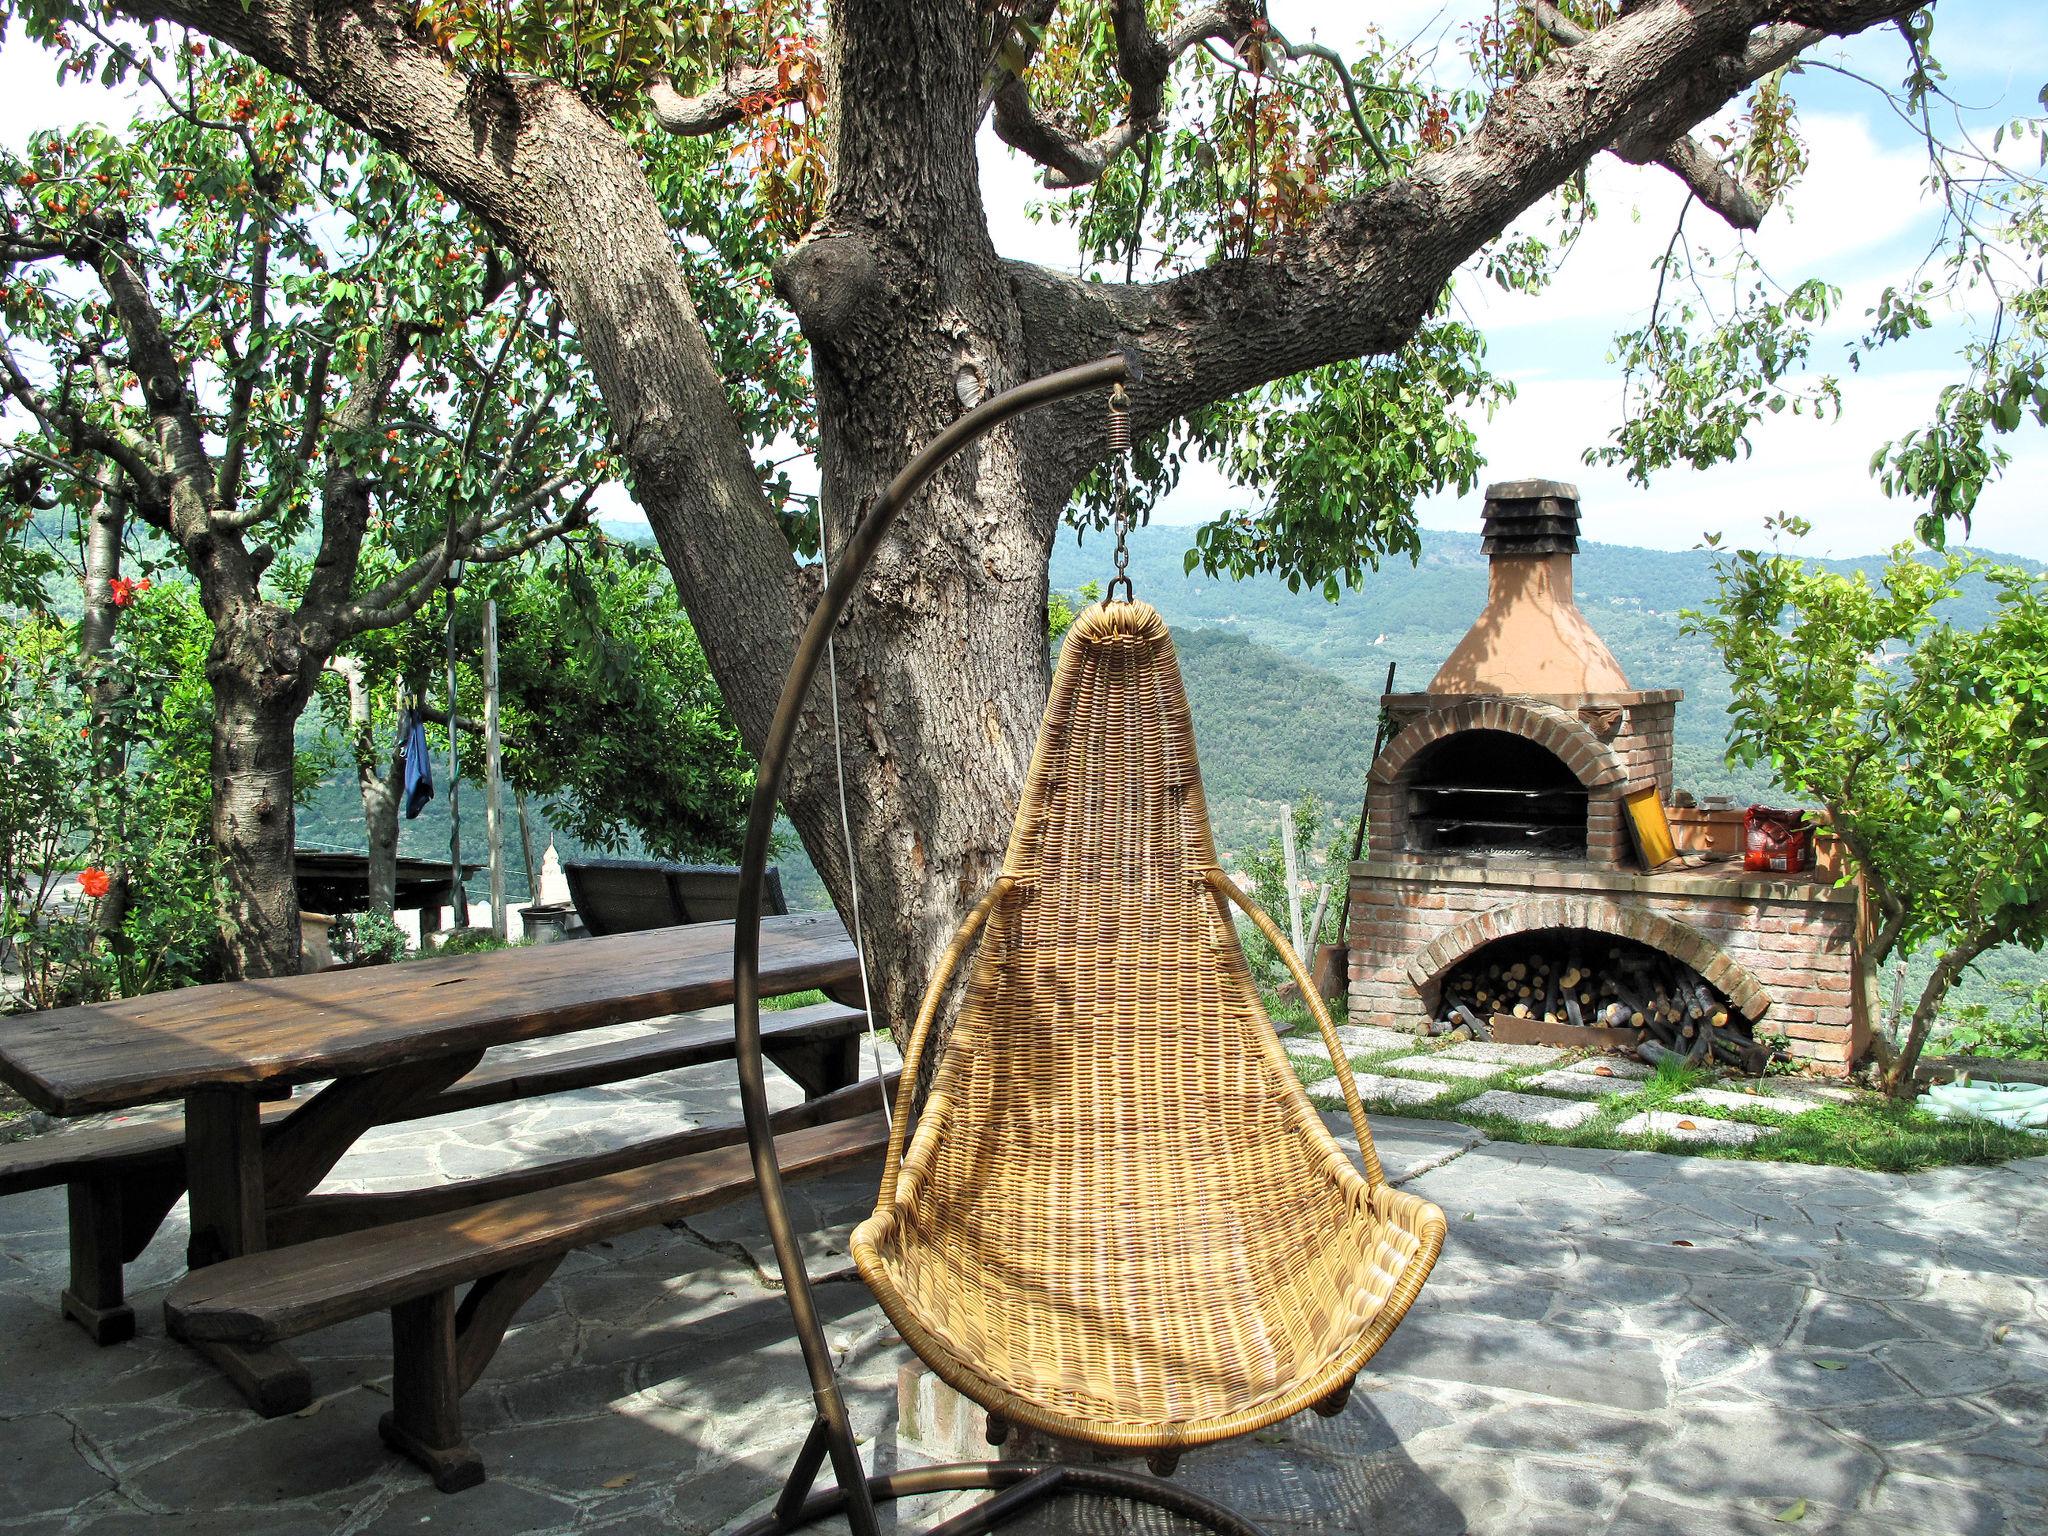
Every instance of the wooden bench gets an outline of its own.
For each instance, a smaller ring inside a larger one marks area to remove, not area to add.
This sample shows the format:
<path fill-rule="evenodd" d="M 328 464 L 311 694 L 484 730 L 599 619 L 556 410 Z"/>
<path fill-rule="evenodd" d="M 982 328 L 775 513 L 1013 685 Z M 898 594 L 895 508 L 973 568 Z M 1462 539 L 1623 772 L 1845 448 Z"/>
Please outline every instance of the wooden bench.
<path fill-rule="evenodd" d="M 0 1196 L 63 1185 L 67 1188 L 71 1275 L 61 1301 L 63 1311 L 103 1346 L 133 1337 L 134 1315 L 125 1298 L 123 1268 L 139 1256 L 185 1188 L 183 1116 L 170 1114 L 117 1125 L 46 1135 L 0 1146 Z M 683 1019 L 641 1036 L 498 1061 L 487 1060 L 450 1086 L 396 1110 L 392 1121 L 417 1119 L 621 1081 L 732 1058 L 732 1027 L 728 1019 Z M 866 1016 L 860 1009 L 831 1002 L 762 1014 L 763 1049 L 813 1100 L 855 1083 Z M 271 1240 L 289 1240 L 288 1233 L 318 1230 L 323 1196 L 309 1196 L 283 1209 Z M 307 1101 L 266 1105 L 262 1121 L 268 1134 Z"/>
<path fill-rule="evenodd" d="M 673 864 L 659 861 L 590 859 L 565 861 L 563 869 L 577 913 L 590 935 L 603 936 L 687 924 L 732 920 L 737 914 L 738 866 Z M 777 868 L 767 869 L 762 896 L 763 915 L 776 915 L 788 912 Z"/>
<path fill-rule="evenodd" d="M 378 1425 L 386 1443 L 424 1467 L 444 1493 L 472 1487 L 485 1477 L 481 1460 L 463 1436 L 459 1400 L 487 1366 L 519 1308 L 538 1291 L 564 1257 L 578 1247 L 739 1200 L 754 1191 L 754 1175 L 743 1128 L 736 1123 L 697 1130 L 613 1155 L 641 1160 L 593 1175 L 579 1162 L 467 1182 L 505 1191 L 500 1198 L 235 1258 L 192 1272 L 171 1289 L 164 1304 L 167 1329 L 187 1342 L 263 1350 L 306 1333 L 382 1310 L 391 1312 L 393 1347 L 392 1407 Z M 881 1154 L 888 1134 L 880 1096 L 893 1086 L 894 1078 L 858 1084 L 772 1117 L 785 1179 L 815 1178 Z M 401 1197 L 455 1199 L 456 1185 Z M 362 1202 L 386 1197 L 333 1197 Z"/>

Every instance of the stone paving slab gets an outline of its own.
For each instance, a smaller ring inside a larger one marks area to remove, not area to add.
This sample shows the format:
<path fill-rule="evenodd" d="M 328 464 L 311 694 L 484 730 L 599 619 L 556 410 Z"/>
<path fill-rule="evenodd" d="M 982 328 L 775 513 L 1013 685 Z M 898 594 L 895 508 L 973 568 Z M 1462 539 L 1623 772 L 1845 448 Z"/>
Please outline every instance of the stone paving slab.
<path fill-rule="evenodd" d="M 1361 1055 L 1396 1049 L 1414 1049 L 1419 1037 L 1411 1032 L 1378 1026 L 1358 1025 L 1339 1025 L 1336 1033 L 1347 1049 Z"/>
<path fill-rule="evenodd" d="M 1638 1059 L 1611 1054 L 1601 1054 L 1582 1059 L 1569 1065 L 1565 1070 L 1595 1075 L 1624 1078 L 1639 1081 L 1646 1081 L 1656 1075 L 1656 1069 Z"/>
<path fill-rule="evenodd" d="M 1445 1208 L 1450 1232 L 1431 1282 L 1335 1419 L 1305 1413 L 1246 1439 L 1188 1454 L 1175 1481 L 1238 1506 L 1277 1536 L 1765 1536 L 1777 1532 L 1986 1536 L 2048 1532 L 2048 1286 L 2038 1258 L 2048 1247 L 2048 1159 L 1914 1177 L 1492 1141 L 1470 1126 L 1377 1115 L 1373 1135 L 1391 1179 Z M 449 1497 L 377 1442 L 375 1422 L 389 1406 L 388 1321 L 374 1316 L 296 1342 L 321 1394 L 309 1415 L 261 1421 L 193 1354 L 163 1337 L 159 1300 L 182 1265 L 182 1208 L 130 1272 L 141 1335 L 100 1350 L 55 1312 L 66 1258 L 63 1191 L 0 1199 L 0 1532 L 76 1536 L 263 1531 L 268 1536 L 583 1536 L 587 1533 L 724 1532 L 767 1507 L 811 1420 L 810 1396 L 752 1202 L 574 1253 L 515 1321 L 497 1358 L 462 1403 L 490 1481 Z M 486 1156 L 510 1163 L 731 1113 L 730 1067 L 379 1131 L 344 1161 L 330 1187 L 381 1188 Z M 789 1191 L 850 1412 L 870 1467 L 912 1466 L 933 1456 L 897 1422 L 898 1382 L 912 1358 L 845 1263 L 845 1231 L 873 1202 L 873 1165 Z M 1063 1499 L 1012 1529 L 1029 1532 L 1178 1536 L 1186 1527 L 1120 1506 Z M 884 1529 L 924 1528 L 963 1507 L 953 1498 L 884 1516 Z M 1804 1497 L 1803 1522 L 1774 1518 Z M 795 1090 L 772 1073 L 778 1103 Z M 1325 1121 L 1348 1144 L 1344 1116 Z"/>
<path fill-rule="evenodd" d="M 1471 1061 L 1447 1057 L 1445 1053 L 1413 1055 L 1391 1059 L 1380 1064 L 1386 1070 L 1475 1079 L 1492 1078 L 1507 1069 L 1500 1063 Z"/>
<path fill-rule="evenodd" d="M 1559 1068 L 1523 1080 L 1522 1086 L 1565 1094 L 1612 1096 L 1639 1091 L 1643 1087 L 1642 1081 L 1620 1076 L 1601 1076 L 1568 1068 Z"/>
<path fill-rule="evenodd" d="M 1466 1101 L 1458 1108 L 1476 1114 L 1500 1115 L 1523 1123 L 1539 1125 L 1555 1129 L 1569 1129 L 1597 1115 L 1600 1106 L 1587 1102 L 1566 1102 L 1540 1095 L 1501 1090 L 1489 1090 Z"/>
<path fill-rule="evenodd" d="M 1770 1128 L 1719 1119 L 1703 1114 L 1686 1114 L 1664 1110 L 1641 1112 L 1620 1122 L 1615 1128 L 1619 1134 L 1655 1134 L 1667 1136 L 1680 1141 L 1729 1145 L 1746 1144 L 1770 1133 Z"/>
<path fill-rule="evenodd" d="M 1823 1106 L 1809 1097 L 1760 1092 L 1752 1094 L 1715 1088 L 1694 1089 L 1682 1097 L 1682 1102 L 1704 1104 L 1718 1109 L 1735 1110 L 1757 1110 L 1788 1115 L 1796 1115 L 1810 1112 Z"/>
<path fill-rule="evenodd" d="M 1283 1040 L 1283 1047 L 1289 1056 L 1318 1061 L 1326 1065 L 1330 1063 L 1332 1058 L 1327 1046 L 1319 1039 L 1288 1037 Z"/>
<path fill-rule="evenodd" d="M 1568 1053 L 1560 1048 L 1539 1045 L 1502 1043 L 1472 1040 L 1460 1042 L 1443 1051 L 1441 1055 L 1456 1060 L 1493 1063 L 1503 1066 L 1521 1067 L 1547 1065 L 1563 1059 Z"/>
<path fill-rule="evenodd" d="M 1430 1103 L 1451 1090 L 1451 1084 L 1443 1082 L 1432 1082 L 1414 1078 L 1399 1078 L 1370 1073 L 1354 1073 L 1354 1079 L 1361 1097 L 1369 1102 L 1377 1101 L 1408 1105 Z M 1334 1078 L 1316 1082 L 1309 1090 L 1312 1100 L 1326 1108 L 1342 1108 L 1341 1092 Z"/>

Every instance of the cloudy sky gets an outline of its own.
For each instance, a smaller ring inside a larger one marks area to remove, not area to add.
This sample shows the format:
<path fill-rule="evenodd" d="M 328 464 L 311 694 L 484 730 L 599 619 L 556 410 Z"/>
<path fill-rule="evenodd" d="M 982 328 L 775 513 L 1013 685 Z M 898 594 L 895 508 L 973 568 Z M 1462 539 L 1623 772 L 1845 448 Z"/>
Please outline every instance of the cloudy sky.
<path fill-rule="evenodd" d="M 1912 508 L 1883 498 L 1866 468 L 1876 446 L 1928 418 L 1967 320 L 1954 315 L 1933 334 L 1850 372 L 1845 357 L 1879 291 L 1912 275 L 1938 231 L 1939 207 L 1923 186 L 1925 159 L 1916 137 L 1875 90 L 1825 71 L 1810 71 L 1792 83 L 1812 156 L 1808 175 L 1750 243 L 1773 278 L 1787 286 L 1817 276 L 1841 287 L 1844 300 L 1813 354 L 1815 370 L 1839 376 L 1845 405 L 1839 422 L 1773 417 L 1756 430 L 1751 458 L 1704 472 L 1668 470 L 1647 491 L 1629 485 L 1620 471 L 1586 467 L 1580 453 L 1602 441 L 1620 417 L 1622 380 L 1606 356 L 1613 336 L 1644 323 L 1654 292 L 1653 260 L 1664 250 L 1684 195 L 1669 173 L 1598 160 L 1591 181 L 1602 215 L 1573 253 L 1560 280 L 1539 297 L 1505 296 L 1474 279 L 1460 284 L 1465 312 L 1487 331 L 1493 367 L 1518 385 L 1518 399 L 1478 428 L 1490 478 L 1554 477 L 1579 483 L 1589 538 L 1669 549 L 1691 547 L 1710 529 L 1740 541 L 1759 538 L 1764 517 L 1793 511 L 1815 523 L 1812 553 L 1855 554 L 1878 550 L 1910 533 Z M 2048 7 L 2039 0 L 1939 0 L 1934 47 L 1973 131 L 2040 109 L 2034 95 L 2048 78 Z M 1443 41 L 1446 59 L 1457 55 L 1456 27 L 1478 8 L 1473 0 L 1271 0 L 1272 20 L 1286 33 L 1348 46 L 1368 21 L 1390 37 Z M 0 141 L 18 147 L 35 128 L 83 119 L 124 121 L 132 105 L 91 87 L 55 86 L 48 57 L 17 39 L 0 50 Z M 1992 549 L 2048 560 L 2048 433 L 2030 424 L 2008 440 L 2015 462 L 1981 502 L 1972 542 Z M 1030 221 L 1023 209 L 1037 195 L 1033 169 L 988 137 L 983 144 L 983 178 L 993 235 L 1004 254 L 1071 265 L 1072 249 L 1062 231 Z M 1820 55 L 1877 81 L 1896 82 L 1906 66 L 1901 40 L 1887 31 Z M 1158 516 L 1195 522 L 1246 497 L 1217 476 L 1193 473 Z M 1427 527 L 1476 529 L 1478 496 L 1438 498 L 1423 509 Z M 1687 233 L 1729 251 L 1734 237 L 1698 208 L 1688 216 Z"/>

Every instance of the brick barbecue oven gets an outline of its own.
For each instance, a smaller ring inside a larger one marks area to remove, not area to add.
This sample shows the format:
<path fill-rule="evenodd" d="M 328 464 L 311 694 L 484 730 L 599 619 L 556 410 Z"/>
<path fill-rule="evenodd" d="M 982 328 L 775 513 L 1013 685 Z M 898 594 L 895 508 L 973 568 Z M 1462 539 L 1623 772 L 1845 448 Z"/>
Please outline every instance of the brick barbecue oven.
<path fill-rule="evenodd" d="M 1673 727 L 1681 690 L 1637 690 L 1574 602 L 1573 567 L 1579 523 L 1577 489 L 1554 481 L 1496 483 L 1486 493 L 1483 549 L 1491 559 L 1487 605 L 1424 692 L 1386 695 L 1389 739 L 1370 770 L 1368 857 L 1351 865 L 1347 925 L 1351 1019 L 1427 1031 L 1475 984 L 1512 1003 L 1516 968 L 1555 955 L 1554 976 L 1612 973 L 1563 988 L 1574 1022 L 1612 1008 L 1615 969 L 1635 965 L 1684 1004 L 1694 1000 L 1767 1034 L 1789 1037 L 1792 1054 L 1811 1070 L 1842 1076 L 1862 1052 L 1873 1008 L 1855 980 L 1862 916 L 1856 890 L 1837 887 L 1827 870 L 1791 875 L 1746 873 L 1728 819 L 1670 809 L 1683 862 L 1645 873 L 1625 822 L 1624 795 L 1649 784 L 1673 800 Z M 1547 998 L 1540 982 L 1532 999 L 1538 1017 Z M 1547 1001 L 1565 1017 L 1555 985 Z"/>

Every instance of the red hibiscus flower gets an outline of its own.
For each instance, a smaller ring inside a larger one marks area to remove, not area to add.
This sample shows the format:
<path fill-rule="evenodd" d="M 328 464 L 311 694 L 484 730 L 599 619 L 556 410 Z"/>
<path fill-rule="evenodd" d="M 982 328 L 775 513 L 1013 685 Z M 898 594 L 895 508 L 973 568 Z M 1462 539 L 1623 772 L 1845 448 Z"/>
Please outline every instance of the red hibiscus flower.
<path fill-rule="evenodd" d="M 81 872 L 79 879 L 80 886 L 87 898 L 96 899 L 104 897 L 108 893 L 111 883 L 108 871 L 98 867 L 89 867 Z"/>

